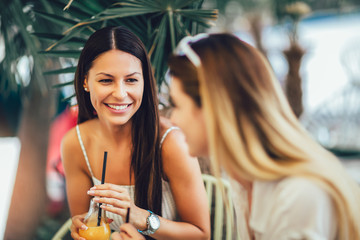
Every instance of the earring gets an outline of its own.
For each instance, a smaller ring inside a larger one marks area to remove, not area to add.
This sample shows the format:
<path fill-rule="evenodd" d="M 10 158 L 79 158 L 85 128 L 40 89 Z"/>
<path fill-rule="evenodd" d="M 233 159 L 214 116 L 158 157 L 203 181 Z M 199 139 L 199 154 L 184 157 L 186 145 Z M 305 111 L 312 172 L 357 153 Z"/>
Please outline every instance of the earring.
<path fill-rule="evenodd" d="M 84 89 L 87 93 L 88 92 L 88 88 L 86 87 L 84 87 Z"/>

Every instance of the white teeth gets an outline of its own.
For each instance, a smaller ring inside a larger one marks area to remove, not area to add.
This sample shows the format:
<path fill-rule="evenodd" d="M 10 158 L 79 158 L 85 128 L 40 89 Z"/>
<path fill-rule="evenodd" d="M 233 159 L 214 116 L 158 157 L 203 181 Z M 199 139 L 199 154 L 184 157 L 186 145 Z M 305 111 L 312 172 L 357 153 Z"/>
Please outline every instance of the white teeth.
<path fill-rule="evenodd" d="M 111 108 L 117 110 L 123 110 L 127 108 L 129 106 L 127 105 L 114 105 L 106 104 Z"/>

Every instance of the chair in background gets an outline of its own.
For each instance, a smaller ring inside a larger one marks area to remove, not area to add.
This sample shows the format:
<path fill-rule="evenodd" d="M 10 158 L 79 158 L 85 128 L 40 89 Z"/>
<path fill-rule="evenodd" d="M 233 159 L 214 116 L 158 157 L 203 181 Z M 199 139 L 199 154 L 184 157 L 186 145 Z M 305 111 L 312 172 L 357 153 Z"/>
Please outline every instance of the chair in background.
<path fill-rule="evenodd" d="M 207 194 L 208 202 L 210 210 L 211 220 L 211 239 L 217 240 L 221 240 L 223 239 L 227 240 L 240 239 L 235 227 L 234 208 L 232 200 L 230 183 L 225 179 L 222 178 L 218 179 L 211 175 L 206 174 L 202 174 L 202 178 L 204 182 Z M 223 194 L 221 189 L 221 185 L 223 186 L 225 195 Z"/>
<path fill-rule="evenodd" d="M 53 240 L 62 240 L 65 236 L 70 230 L 70 225 L 71 227 L 72 221 L 70 217 L 61 227 L 58 231 L 57 231 L 52 239 Z"/>

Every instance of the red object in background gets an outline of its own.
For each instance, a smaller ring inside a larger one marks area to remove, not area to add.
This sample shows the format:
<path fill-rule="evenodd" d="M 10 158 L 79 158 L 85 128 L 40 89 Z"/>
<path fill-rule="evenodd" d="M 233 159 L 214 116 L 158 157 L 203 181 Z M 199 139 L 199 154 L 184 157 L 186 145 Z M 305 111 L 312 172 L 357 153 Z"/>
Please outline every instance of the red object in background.
<path fill-rule="evenodd" d="M 47 159 L 47 173 L 56 170 L 64 177 L 64 170 L 62 164 L 60 152 L 60 148 L 62 139 L 67 132 L 76 125 L 77 122 L 78 110 L 77 106 L 73 106 L 65 109 L 60 115 L 56 117 L 50 127 L 49 140 Z"/>
<path fill-rule="evenodd" d="M 61 143 L 62 139 L 67 132 L 77 124 L 78 108 L 76 107 L 71 107 L 65 109 L 62 113 L 55 118 L 50 127 L 49 136 L 49 140 L 47 158 L 46 176 L 47 182 L 47 194 L 50 200 L 46 208 L 47 212 L 50 216 L 55 217 L 62 213 L 65 205 L 65 200 L 66 196 L 65 191 L 65 177 L 64 170 L 61 158 Z"/>

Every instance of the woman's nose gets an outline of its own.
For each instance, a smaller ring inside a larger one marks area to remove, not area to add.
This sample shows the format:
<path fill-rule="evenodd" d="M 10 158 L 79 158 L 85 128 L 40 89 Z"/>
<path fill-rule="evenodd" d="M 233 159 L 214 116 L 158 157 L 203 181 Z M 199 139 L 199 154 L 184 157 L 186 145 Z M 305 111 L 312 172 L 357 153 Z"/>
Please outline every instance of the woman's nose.
<path fill-rule="evenodd" d="M 113 96 L 117 97 L 118 98 L 125 98 L 127 95 L 127 90 L 125 85 L 123 84 L 117 84 L 117 86 L 116 84 L 113 92 Z"/>

